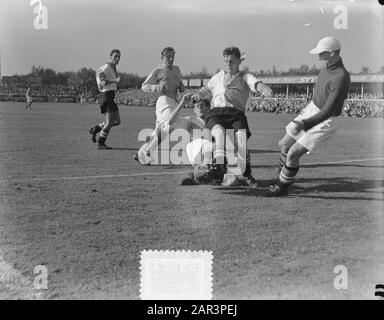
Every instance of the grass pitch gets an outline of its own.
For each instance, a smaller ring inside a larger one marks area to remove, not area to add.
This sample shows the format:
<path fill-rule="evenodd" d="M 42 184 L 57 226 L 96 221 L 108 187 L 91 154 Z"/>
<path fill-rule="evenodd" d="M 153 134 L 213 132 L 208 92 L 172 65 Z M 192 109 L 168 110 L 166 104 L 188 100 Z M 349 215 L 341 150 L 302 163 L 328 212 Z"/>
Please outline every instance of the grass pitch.
<path fill-rule="evenodd" d="M 0 298 L 87 299 L 138 299 L 140 279 L 139 260 L 141 250 L 211 250 L 213 254 L 213 299 L 374 299 L 375 284 L 384 283 L 384 241 L 383 179 L 384 157 L 382 137 L 384 132 L 383 119 L 343 118 L 340 131 L 327 145 L 304 157 L 297 181 L 290 197 L 273 199 L 263 197 L 264 190 L 275 178 L 279 152 L 277 143 L 284 133 L 284 127 L 293 116 L 284 114 L 248 113 L 252 134 L 250 145 L 254 175 L 261 185 L 260 190 L 251 190 L 245 187 L 197 186 L 180 186 L 180 181 L 190 169 L 186 166 L 157 166 L 143 167 L 131 159 L 139 145 L 136 138 L 140 129 L 154 127 L 154 108 L 120 106 L 122 125 L 113 129 L 107 142 L 114 150 L 98 150 L 91 140 L 87 129 L 103 119 L 97 105 L 90 105 L 34 103 L 31 111 L 25 111 L 23 103 L 0 103 L 0 272 Z M 32 290 L 36 265 L 45 265 L 49 273 L 48 290 Z M 348 268 L 348 290 L 336 290 L 333 285 L 336 275 L 333 271 L 338 264 Z"/>

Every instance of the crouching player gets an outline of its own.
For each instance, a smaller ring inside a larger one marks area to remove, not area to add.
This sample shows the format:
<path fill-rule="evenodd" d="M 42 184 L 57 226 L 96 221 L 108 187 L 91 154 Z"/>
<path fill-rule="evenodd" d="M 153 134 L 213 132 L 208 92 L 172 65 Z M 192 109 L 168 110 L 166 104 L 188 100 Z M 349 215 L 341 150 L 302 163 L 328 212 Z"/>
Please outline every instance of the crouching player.
<path fill-rule="evenodd" d="M 193 129 L 204 129 L 205 125 L 203 115 L 209 108 L 209 101 L 201 102 L 204 107 L 196 106 L 194 107 L 195 116 L 178 117 L 181 109 L 191 101 L 192 93 L 188 93 L 183 95 L 182 99 L 175 109 L 171 113 L 168 120 L 156 123 L 156 127 L 149 138 L 148 142 L 143 144 L 137 153 L 135 154 L 134 159 L 144 165 L 149 165 L 154 162 L 154 156 L 153 154 L 158 145 L 161 143 L 161 139 L 163 139 L 175 129 L 185 129 L 192 137 Z"/>
<path fill-rule="evenodd" d="M 325 63 L 325 68 L 321 70 L 316 83 L 312 101 L 303 109 L 302 113 L 287 125 L 286 130 L 286 134 L 279 143 L 281 151 L 279 164 L 280 168 L 278 180 L 276 185 L 271 186 L 267 196 L 272 197 L 287 196 L 290 185 L 292 185 L 299 170 L 299 160 L 305 153 L 309 153 L 317 146 L 332 137 L 335 133 L 339 125 L 339 117 L 342 111 L 344 100 L 346 99 L 350 85 L 350 77 L 348 72 L 344 66 L 340 54 L 341 47 L 339 41 L 333 37 L 327 37 L 320 40 L 315 48 L 309 52 L 313 54 L 318 54 L 319 59 Z"/>

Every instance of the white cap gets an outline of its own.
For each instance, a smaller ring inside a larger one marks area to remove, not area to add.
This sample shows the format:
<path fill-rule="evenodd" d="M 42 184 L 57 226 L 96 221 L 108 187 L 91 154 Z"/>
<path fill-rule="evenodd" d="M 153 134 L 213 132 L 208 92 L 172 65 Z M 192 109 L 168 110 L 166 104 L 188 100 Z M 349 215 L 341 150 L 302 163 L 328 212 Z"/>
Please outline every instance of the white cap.
<path fill-rule="evenodd" d="M 341 48 L 340 42 L 334 37 L 325 37 L 319 41 L 314 49 L 310 50 L 310 53 L 313 54 L 318 54 L 325 51 L 329 52 L 334 51 L 342 49 Z"/>

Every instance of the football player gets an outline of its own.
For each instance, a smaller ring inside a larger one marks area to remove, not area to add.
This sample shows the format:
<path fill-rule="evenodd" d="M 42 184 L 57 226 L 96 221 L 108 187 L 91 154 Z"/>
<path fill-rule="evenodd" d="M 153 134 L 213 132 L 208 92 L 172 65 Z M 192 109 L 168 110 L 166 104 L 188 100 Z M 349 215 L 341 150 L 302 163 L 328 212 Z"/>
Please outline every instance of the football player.
<path fill-rule="evenodd" d="M 89 131 L 92 136 L 92 141 L 96 143 L 96 135 L 100 132 L 98 140 L 98 149 L 107 150 L 112 148 L 106 145 L 105 142 L 112 127 L 120 125 L 120 116 L 118 107 L 115 101 L 115 96 L 117 88 L 117 83 L 121 80 L 118 76 L 116 67 L 120 60 L 121 54 L 119 49 L 113 49 L 110 53 L 110 61 L 99 68 L 96 72 L 96 79 L 99 91 L 100 91 L 99 102 L 101 113 L 105 115 L 105 121 L 91 128 Z"/>
<path fill-rule="evenodd" d="M 279 164 L 280 169 L 277 184 L 271 187 L 266 196 L 275 197 L 287 196 L 289 187 L 294 183 L 295 177 L 299 170 L 299 160 L 305 154 L 310 152 L 316 147 L 333 136 L 338 128 L 343 107 L 343 103 L 347 97 L 350 85 L 350 76 L 343 64 L 340 54 L 341 46 L 339 41 L 334 37 L 325 37 L 318 42 L 315 48 L 310 51 L 311 54 L 317 54 L 320 61 L 322 61 L 325 65 L 318 76 L 314 90 L 312 100 L 295 119 L 286 126 L 286 133 L 279 143 L 281 150 Z"/>

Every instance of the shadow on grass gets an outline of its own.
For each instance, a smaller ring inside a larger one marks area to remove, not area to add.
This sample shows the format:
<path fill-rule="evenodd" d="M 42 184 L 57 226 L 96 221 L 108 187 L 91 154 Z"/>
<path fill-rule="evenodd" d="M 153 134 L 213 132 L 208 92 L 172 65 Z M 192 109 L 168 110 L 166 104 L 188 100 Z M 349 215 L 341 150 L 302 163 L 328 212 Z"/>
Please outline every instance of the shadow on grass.
<path fill-rule="evenodd" d="M 384 165 L 364 165 L 358 164 L 345 163 L 341 164 L 307 164 L 300 165 L 300 168 L 327 168 L 325 167 L 332 168 L 350 167 L 363 168 L 371 168 L 384 169 Z M 259 165 L 255 164 L 250 166 L 253 168 L 268 169 L 278 168 L 278 165 L 274 164 L 268 165 Z"/>
<path fill-rule="evenodd" d="M 349 167 L 368 168 L 384 168 L 384 165 L 366 165 L 347 163 L 339 164 L 335 164 L 329 163 L 331 164 L 315 164 L 301 165 L 301 168 L 314 168 L 333 167 Z"/>
<path fill-rule="evenodd" d="M 255 154 L 272 153 L 280 153 L 280 151 L 274 150 L 267 150 L 259 149 L 261 150 L 255 149 L 250 149 L 249 152 L 253 154 L 253 153 Z M 140 150 L 138 149 L 142 146 L 137 146 L 139 147 L 114 147 L 113 150 L 122 150 L 135 151 Z M 162 149 L 159 149 L 159 151 L 162 151 Z"/>
<path fill-rule="evenodd" d="M 280 151 L 276 150 L 261 150 L 253 149 L 249 149 L 249 152 L 252 154 L 256 154 L 271 153 L 275 153 L 280 154 Z"/>
<path fill-rule="evenodd" d="M 377 179 L 377 180 L 360 179 L 341 177 L 337 177 L 333 178 L 308 178 L 298 179 L 295 185 L 293 185 L 290 191 L 290 196 L 309 198 L 331 200 L 329 199 L 340 200 L 355 200 L 359 201 L 363 200 L 376 201 L 384 201 L 383 191 L 377 190 L 371 190 L 373 189 L 384 188 L 384 180 Z M 276 182 L 276 180 L 263 180 L 259 182 L 259 188 L 254 190 L 244 187 L 222 187 L 214 188 L 217 190 L 222 190 L 224 193 L 242 196 L 265 196 L 268 190 L 268 186 Z M 308 186 L 303 186 L 303 184 L 311 184 Z"/>
<path fill-rule="evenodd" d="M 138 149 L 139 148 L 125 147 L 112 147 L 114 148 L 110 150 L 113 151 L 137 151 Z"/>

